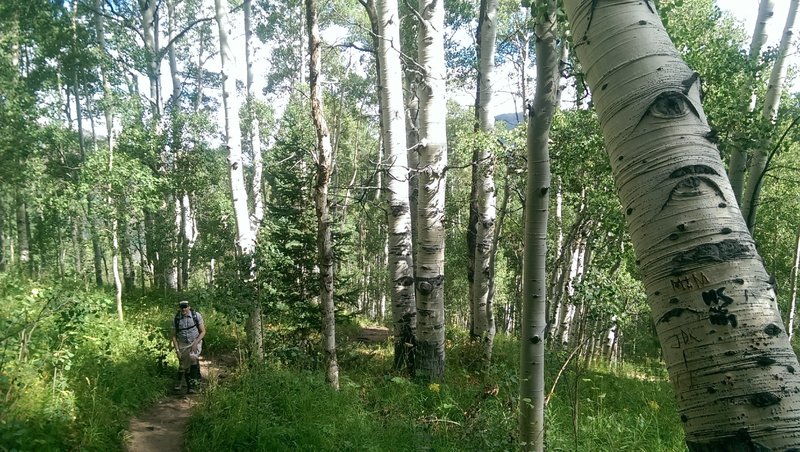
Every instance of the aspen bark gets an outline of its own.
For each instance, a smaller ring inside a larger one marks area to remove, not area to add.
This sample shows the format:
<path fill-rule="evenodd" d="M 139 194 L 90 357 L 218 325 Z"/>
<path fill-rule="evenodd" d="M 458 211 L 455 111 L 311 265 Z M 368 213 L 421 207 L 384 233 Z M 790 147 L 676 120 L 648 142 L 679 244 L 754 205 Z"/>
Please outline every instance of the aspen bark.
<path fill-rule="evenodd" d="M 119 247 L 118 230 L 119 218 L 115 215 L 122 212 L 112 209 L 111 227 L 112 261 L 112 272 L 115 288 L 115 299 L 118 317 L 120 321 L 124 321 L 124 314 L 122 300 L 122 283 L 119 271 Z M 113 124 L 113 117 L 111 93 L 111 86 L 103 65 L 101 65 L 100 70 L 103 89 L 103 106 L 106 128 L 108 152 L 109 152 L 108 167 L 109 175 L 113 174 L 114 137 Z M 105 41 L 104 16 L 98 12 L 102 9 L 101 0 L 95 0 L 94 5 L 95 11 L 99 11 L 95 14 L 95 26 L 97 43 L 101 53 L 106 54 Z M 111 204 L 112 200 L 109 197 L 106 204 Z"/>
<path fill-rule="evenodd" d="M 788 450 L 800 448 L 800 368 L 781 321 L 772 284 L 740 212 L 716 146 L 705 137 L 710 130 L 700 101 L 698 74 L 687 67 L 666 32 L 651 2 L 564 0 L 577 53 L 592 92 L 616 184 L 673 388 L 689 451 L 748 450 Z"/>
<path fill-rule="evenodd" d="M 762 116 L 769 124 L 774 124 L 777 117 L 783 85 L 785 81 L 787 66 L 786 58 L 792 43 L 794 24 L 800 0 L 791 0 L 782 36 L 776 58 L 772 68 L 762 111 Z M 742 214 L 751 233 L 754 232 L 758 204 L 764 175 L 767 169 L 767 158 L 769 142 L 761 143 L 760 149 L 755 152 L 743 194 L 741 206 Z"/>
<path fill-rule="evenodd" d="M 537 70 L 537 83 L 533 101 L 528 108 L 526 201 L 525 206 L 525 244 L 523 262 L 523 286 L 520 349 L 520 380 L 519 384 L 520 402 L 520 446 L 523 451 L 543 451 L 544 429 L 544 345 L 546 325 L 546 276 L 545 265 L 547 249 L 547 226 L 550 184 L 551 180 L 548 145 L 550 128 L 556 108 L 555 102 L 558 89 L 558 56 L 555 31 L 556 0 L 538 0 L 533 4 L 539 14 L 535 22 Z"/>
<path fill-rule="evenodd" d="M 253 235 L 257 237 L 264 215 L 264 208 L 265 200 L 262 180 L 263 174 L 263 161 L 259 119 L 255 112 L 255 95 L 253 91 L 254 78 L 253 71 L 253 62 L 254 54 L 252 38 L 253 34 L 252 25 L 252 0 L 243 0 L 245 36 L 246 80 L 247 110 L 250 121 L 250 142 L 253 155 L 253 193 L 254 205 L 251 223 L 253 230 Z"/>
<path fill-rule="evenodd" d="M 232 72 L 234 68 L 233 56 L 229 44 L 230 28 L 228 22 L 227 3 L 222 0 L 215 0 L 216 19 L 218 26 L 221 63 L 222 91 L 225 122 L 225 147 L 227 148 L 232 200 L 237 234 L 237 245 L 243 256 L 251 256 L 256 248 L 248 210 L 247 194 L 244 182 L 239 115 L 240 105 L 236 90 L 235 78 Z"/>
<path fill-rule="evenodd" d="M 412 248 L 411 212 L 409 201 L 409 174 L 403 88 L 403 74 L 400 57 L 400 20 L 397 0 L 378 0 L 376 6 L 378 35 L 378 62 L 380 87 L 382 138 L 385 151 L 387 172 L 385 198 L 387 205 L 388 235 L 387 250 L 394 333 L 394 369 L 407 369 L 414 374 L 414 348 L 416 341 L 417 318 L 414 283 Z"/>
<path fill-rule="evenodd" d="M 331 232 L 333 219 L 330 210 L 328 196 L 332 167 L 332 149 L 329 132 L 323 109 L 321 61 L 321 41 L 316 0 L 305 0 L 309 45 L 309 76 L 311 112 L 317 135 L 317 154 L 316 161 L 317 171 L 314 195 L 318 226 L 317 240 L 320 287 L 319 297 L 323 313 L 323 345 L 326 361 L 326 380 L 334 389 L 339 390 L 339 369 L 336 350 L 335 333 L 334 279 L 334 262 L 332 236 Z"/>
<path fill-rule="evenodd" d="M 432 381 L 443 380 L 445 370 L 444 273 L 444 258 L 445 236 L 443 217 L 445 210 L 446 167 L 447 163 L 445 58 L 444 53 L 444 4 L 437 0 L 419 0 L 419 6 L 418 63 L 423 72 L 423 80 L 419 90 L 419 152 L 417 232 L 416 293 L 418 323 L 417 352 L 417 369 L 419 377 Z"/>
<path fill-rule="evenodd" d="M 794 261 L 791 271 L 789 285 L 790 283 L 790 305 L 788 315 L 788 319 L 787 332 L 790 340 L 790 342 L 794 335 L 797 306 L 798 282 L 798 272 L 800 269 L 800 229 L 798 229 L 795 242 Z"/>
<path fill-rule="evenodd" d="M 767 38 L 766 25 L 769 20 L 773 15 L 774 4 L 772 0 L 761 0 L 759 6 L 754 30 L 748 55 L 748 59 L 753 71 L 756 64 L 760 56 L 761 50 Z M 737 201 L 741 201 L 742 192 L 744 187 L 747 157 L 747 150 L 737 146 L 732 152 L 729 164 L 728 173 L 732 188 Z M 755 94 L 750 86 L 748 86 L 751 103 L 748 108 L 751 113 L 755 108 Z M 751 74 L 750 79 L 754 78 Z"/>
<path fill-rule="evenodd" d="M 492 265 L 493 241 L 496 218 L 496 193 L 494 179 L 494 153 L 487 139 L 483 142 L 475 153 L 473 185 L 475 196 L 475 245 L 473 251 L 474 274 L 472 296 L 474 315 L 473 333 L 481 338 L 484 348 L 484 360 L 487 366 L 491 361 L 493 342 L 496 329 L 494 319 L 492 294 L 491 289 L 494 278 L 494 269 Z M 494 130 L 493 86 L 495 51 L 496 45 L 498 0 L 482 0 L 481 15 L 479 22 L 479 93 L 476 112 L 479 130 L 488 136 Z"/>

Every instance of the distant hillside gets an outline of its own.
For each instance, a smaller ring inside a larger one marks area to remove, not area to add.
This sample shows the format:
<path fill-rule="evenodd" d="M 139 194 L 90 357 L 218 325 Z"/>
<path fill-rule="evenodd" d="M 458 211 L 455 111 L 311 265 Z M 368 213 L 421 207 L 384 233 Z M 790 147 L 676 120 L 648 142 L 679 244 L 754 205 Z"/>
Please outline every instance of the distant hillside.
<path fill-rule="evenodd" d="M 506 129 L 511 129 L 515 128 L 518 124 L 524 121 L 524 113 L 522 112 L 517 113 L 513 112 L 505 113 L 495 116 L 495 120 L 498 127 L 503 124 Z"/>

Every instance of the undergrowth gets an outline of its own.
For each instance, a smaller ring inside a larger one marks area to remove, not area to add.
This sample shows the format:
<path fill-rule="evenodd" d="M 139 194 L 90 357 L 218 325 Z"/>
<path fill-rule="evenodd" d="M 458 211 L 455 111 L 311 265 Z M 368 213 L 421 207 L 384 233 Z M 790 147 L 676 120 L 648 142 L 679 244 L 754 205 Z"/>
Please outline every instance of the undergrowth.
<path fill-rule="evenodd" d="M 367 345 L 356 340 L 361 326 L 351 321 L 337 326 L 341 390 L 335 392 L 324 383 L 322 356 L 314 337 L 298 347 L 278 325 L 265 324 L 265 338 L 271 346 L 263 364 L 245 363 L 222 385 L 210 385 L 199 397 L 200 403 L 191 419 L 186 446 L 188 450 L 331 451 L 517 451 L 518 348 L 514 337 L 497 336 L 493 364 L 487 371 L 481 367 L 481 347 L 453 328 L 447 333 L 447 374 L 444 382 L 428 384 L 391 369 L 393 345 L 388 340 Z M 168 393 L 176 364 L 167 338 L 178 295 L 148 295 L 125 299 L 126 322 L 117 321 L 112 294 L 63 283 L 26 282 L 0 274 L 0 430 L 0 450 L 120 450 L 124 440 L 129 418 Z M 648 362 L 612 367 L 573 362 L 564 367 L 546 412 L 546 451 L 684 451 L 683 434 L 663 368 Z M 182 294 L 204 315 L 208 328 L 203 355 L 209 357 L 243 348 L 242 327 L 213 308 L 214 300 L 204 292 Z M 566 352 L 552 352 L 547 358 L 546 381 L 549 386 L 560 372 Z"/>
<path fill-rule="evenodd" d="M 266 363 L 242 368 L 230 384 L 205 394 L 203 403 L 191 419 L 187 450 L 400 451 L 517 451 L 517 346 L 512 337 L 497 337 L 494 364 L 487 372 L 480 369 L 480 348 L 463 336 L 449 332 L 446 379 L 441 384 L 425 384 L 390 370 L 392 362 L 392 346 L 389 342 L 367 345 L 353 342 L 353 332 L 342 335 L 339 350 L 341 389 L 335 392 L 325 384 L 321 368 L 309 370 L 307 363 L 293 363 L 280 359 L 267 359 Z M 651 368 L 633 366 L 609 368 L 593 367 L 572 363 L 565 368 L 546 412 L 546 451 L 641 451 L 684 451 L 683 433 L 675 412 L 673 394 L 662 372 L 652 372 Z M 548 361 L 548 381 L 552 382 L 563 361 L 554 353 Z"/>
<path fill-rule="evenodd" d="M 144 319 L 159 319 L 146 306 L 139 312 L 135 306 L 129 311 L 135 320 L 117 321 L 113 295 L 100 290 L 94 291 L 67 283 L 26 282 L 0 273 L 0 392 L 3 402 L 0 406 L 0 450 L 28 450 L 47 451 L 76 450 L 103 451 L 120 449 L 122 434 L 132 414 L 164 394 L 168 384 L 169 355 L 164 330 L 155 323 Z"/>

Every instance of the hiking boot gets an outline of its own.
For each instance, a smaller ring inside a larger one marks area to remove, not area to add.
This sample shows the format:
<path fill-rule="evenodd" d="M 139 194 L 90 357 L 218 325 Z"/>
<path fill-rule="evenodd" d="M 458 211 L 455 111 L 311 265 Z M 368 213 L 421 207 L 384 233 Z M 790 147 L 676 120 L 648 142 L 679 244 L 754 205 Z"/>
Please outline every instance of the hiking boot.
<path fill-rule="evenodd" d="M 175 382 L 174 389 L 176 391 L 178 391 L 182 389 L 182 385 L 184 377 L 184 372 L 179 371 Z"/>
<path fill-rule="evenodd" d="M 200 365 L 192 365 L 188 373 L 187 372 L 188 377 L 187 380 L 190 393 L 195 393 L 197 388 L 198 388 L 201 380 L 200 371 Z"/>

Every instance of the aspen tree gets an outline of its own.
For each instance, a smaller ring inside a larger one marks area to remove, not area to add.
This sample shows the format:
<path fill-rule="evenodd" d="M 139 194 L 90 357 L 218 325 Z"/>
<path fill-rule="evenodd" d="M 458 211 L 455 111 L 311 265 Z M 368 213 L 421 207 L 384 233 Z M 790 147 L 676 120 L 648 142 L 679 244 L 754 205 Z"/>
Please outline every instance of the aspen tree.
<path fill-rule="evenodd" d="M 330 134 L 323 110 L 321 59 L 321 41 L 316 0 L 305 0 L 309 49 L 309 75 L 311 114 L 316 129 L 317 141 L 316 165 L 317 169 L 314 197 L 318 224 L 317 239 L 320 286 L 320 302 L 323 313 L 323 343 L 326 365 L 326 380 L 334 389 L 339 390 L 339 370 L 335 342 L 334 289 L 334 265 L 332 235 L 332 217 L 329 204 L 328 196 L 332 167 L 332 149 Z"/>
<path fill-rule="evenodd" d="M 447 164 L 445 59 L 444 54 L 444 2 L 437 0 L 420 0 L 419 5 L 418 63 L 424 73 L 419 90 L 419 142 L 418 191 L 416 273 L 416 293 L 418 324 L 417 349 L 417 372 L 422 378 L 433 381 L 443 380 L 445 370 L 444 273 L 444 260 L 445 238 L 444 224 L 446 175 L 445 170 Z"/>
<path fill-rule="evenodd" d="M 474 274 L 472 295 L 473 311 L 473 333 L 482 339 L 484 350 L 484 360 L 486 364 L 490 363 L 496 326 L 493 313 L 492 295 L 490 290 L 494 276 L 493 262 L 491 258 L 496 217 L 496 193 L 494 181 L 494 153 L 488 140 L 480 140 L 473 164 L 473 192 L 475 196 L 475 241 L 473 261 Z M 498 0 L 482 0 L 481 15 L 479 19 L 479 91 L 476 113 L 479 131 L 487 136 L 494 128 L 493 92 L 494 62 L 496 45 Z"/>
<path fill-rule="evenodd" d="M 671 381 L 689 451 L 748 450 L 792 450 L 800 447 L 800 367 L 781 322 L 773 286 L 740 212 L 717 149 L 707 135 L 710 130 L 700 101 L 699 75 L 688 67 L 670 40 L 652 2 L 564 0 L 577 55 L 583 67 L 604 136 L 616 184 Z"/>
<path fill-rule="evenodd" d="M 520 348 L 520 439 L 522 451 L 543 451 L 544 429 L 544 339 L 546 324 L 546 279 L 545 264 L 547 249 L 547 227 L 550 184 L 551 180 L 548 143 L 551 123 L 555 112 L 558 87 L 558 53 L 556 41 L 556 0 L 537 0 L 532 6 L 535 16 L 537 82 L 533 100 L 528 109 L 527 150 L 527 170 L 525 212 L 525 246 L 523 258 L 523 285 Z"/>
<path fill-rule="evenodd" d="M 773 16 L 774 4 L 773 0 L 761 0 L 759 6 L 753 34 L 749 50 L 748 57 L 751 66 L 755 66 L 760 56 L 761 50 L 767 38 L 766 25 L 770 18 Z M 737 200 L 741 200 L 742 191 L 744 187 L 746 168 L 747 154 L 747 149 L 738 147 L 732 151 L 729 164 L 728 173 L 732 188 Z M 748 109 L 752 112 L 755 107 L 755 94 L 751 92 L 752 101 Z"/>
<path fill-rule="evenodd" d="M 762 118 L 770 124 L 774 124 L 777 119 L 778 109 L 787 68 L 787 63 L 786 59 L 792 42 L 794 25 L 800 0 L 791 0 L 782 36 L 774 64 L 772 68 L 762 110 Z M 742 214 L 751 233 L 753 233 L 755 227 L 757 208 L 764 175 L 767 169 L 768 142 L 761 144 L 760 148 L 755 152 L 742 198 L 741 206 Z"/>
<path fill-rule="evenodd" d="M 394 330 L 394 368 L 406 367 L 414 373 L 414 348 L 417 324 L 414 288 L 412 248 L 411 213 L 409 201 L 409 171 L 407 157 L 406 130 L 403 94 L 403 74 L 400 57 L 400 20 L 397 0 L 377 0 L 376 11 L 378 26 L 378 51 L 381 111 L 382 137 L 386 155 L 387 176 L 385 197 L 388 209 L 388 266 Z"/>

